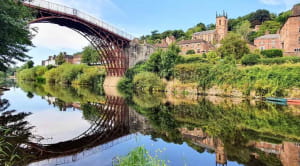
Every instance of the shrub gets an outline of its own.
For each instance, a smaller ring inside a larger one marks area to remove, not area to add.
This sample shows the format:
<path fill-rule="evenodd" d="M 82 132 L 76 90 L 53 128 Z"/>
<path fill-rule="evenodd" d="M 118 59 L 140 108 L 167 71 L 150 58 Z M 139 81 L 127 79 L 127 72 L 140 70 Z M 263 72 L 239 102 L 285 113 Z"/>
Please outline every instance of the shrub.
<path fill-rule="evenodd" d="M 202 57 L 202 55 L 192 54 L 188 55 L 181 56 L 180 62 L 183 63 L 196 63 L 194 62 L 203 63 L 208 62 L 207 60 Z"/>
<path fill-rule="evenodd" d="M 142 72 L 136 75 L 135 75 L 133 80 L 134 88 L 137 89 L 147 91 L 153 91 L 151 90 L 156 89 L 163 90 L 164 88 L 164 84 L 160 78 L 154 73 L 148 72 Z"/>
<path fill-rule="evenodd" d="M 268 58 L 281 57 L 283 56 L 283 51 L 279 49 L 268 49 L 270 50 L 265 50 L 261 51 L 261 53 L 264 57 Z"/>
<path fill-rule="evenodd" d="M 260 59 L 260 63 L 266 65 L 277 64 L 292 63 L 300 63 L 300 57 L 279 57 L 277 58 L 268 58 Z"/>
<path fill-rule="evenodd" d="M 188 50 L 186 53 L 188 55 L 197 53 L 193 50 Z"/>
<path fill-rule="evenodd" d="M 258 63 L 259 63 L 260 56 L 256 54 L 247 54 L 246 56 L 245 54 L 241 60 L 242 64 L 245 65 L 254 65 Z"/>

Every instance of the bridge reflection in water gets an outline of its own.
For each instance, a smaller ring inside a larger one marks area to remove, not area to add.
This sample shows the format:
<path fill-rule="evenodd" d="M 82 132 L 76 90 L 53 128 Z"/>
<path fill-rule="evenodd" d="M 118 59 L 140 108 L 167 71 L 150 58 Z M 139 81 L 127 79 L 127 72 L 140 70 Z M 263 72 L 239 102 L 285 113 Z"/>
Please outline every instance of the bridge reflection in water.
<path fill-rule="evenodd" d="M 129 110 L 128 106 L 125 103 L 124 98 L 119 97 L 106 96 L 106 103 L 102 104 L 96 103 L 88 103 L 97 107 L 100 113 L 100 115 L 98 119 L 94 121 L 89 129 L 77 137 L 70 140 L 53 144 L 41 144 L 33 142 L 27 143 L 25 147 L 27 152 L 36 156 L 36 158 L 31 162 L 37 162 L 31 165 L 42 165 L 53 164 L 55 165 L 64 164 L 77 161 L 89 156 L 105 150 L 114 146 L 120 143 L 125 142 L 135 137 L 135 134 L 131 134 L 131 126 L 130 122 L 136 122 L 136 120 L 130 119 Z"/>

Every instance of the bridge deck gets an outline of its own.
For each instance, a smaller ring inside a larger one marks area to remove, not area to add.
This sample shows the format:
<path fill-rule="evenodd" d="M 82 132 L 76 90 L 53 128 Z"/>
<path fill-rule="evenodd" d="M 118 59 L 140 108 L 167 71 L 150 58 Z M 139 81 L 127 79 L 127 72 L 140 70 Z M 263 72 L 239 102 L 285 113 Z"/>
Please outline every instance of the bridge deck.
<path fill-rule="evenodd" d="M 134 37 L 128 33 L 117 28 L 111 25 L 106 23 L 103 21 L 84 13 L 76 9 L 72 8 L 62 5 L 58 4 L 43 0 L 25 0 L 23 3 L 26 5 L 33 6 L 39 8 L 50 10 L 66 14 L 74 16 L 84 20 L 92 24 L 94 24 L 101 28 L 114 34 L 130 41 L 133 40 Z"/>

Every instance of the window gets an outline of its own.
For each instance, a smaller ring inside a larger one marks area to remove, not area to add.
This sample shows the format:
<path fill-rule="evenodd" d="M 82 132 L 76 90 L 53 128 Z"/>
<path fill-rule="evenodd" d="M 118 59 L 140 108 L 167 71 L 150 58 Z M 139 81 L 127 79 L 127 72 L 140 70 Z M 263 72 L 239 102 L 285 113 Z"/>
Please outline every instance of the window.
<path fill-rule="evenodd" d="M 298 44 L 300 44 L 300 36 L 298 39 Z"/>
<path fill-rule="evenodd" d="M 266 47 L 262 46 L 261 45 L 260 50 L 264 50 L 265 48 Z"/>
<path fill-rule="evenodd" d="M 221 20 L 219 20 L 219 25 L 221 25 Z"/>
<path fill-rule="evenodd" d="M 299 33 L 300 31 L 300 26 L 299 28 Z"/>

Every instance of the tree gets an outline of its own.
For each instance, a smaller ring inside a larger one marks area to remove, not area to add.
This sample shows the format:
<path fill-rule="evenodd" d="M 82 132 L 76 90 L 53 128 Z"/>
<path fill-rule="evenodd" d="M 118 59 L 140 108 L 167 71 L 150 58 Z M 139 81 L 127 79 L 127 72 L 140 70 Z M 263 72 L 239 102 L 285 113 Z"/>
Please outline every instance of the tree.
<path fill-rule="evenodd" d="M 288 11 L 280 13 L 276 19 L 275 20 L 280 23 L 282 24 L 280 25 L 284 25 L 290 16 L 291 16 L 292 12 L 291 10 Z"/>
<path fill-rule="evenodd" d="M 93 49 L 95 48 L 91 46 L 88 46 L 83 49 L 82 58 L 81 62 L 84 63 L 90 64 L 97 63 L 100 61 L 100 57 L 97 51 L 98 50 Z"/>
<path fill-rule="evenodd" d="M 249 49 L 247 45 L 247 43 L 244 39 L 243 41 L 242 37 L 238 34 L 230 32 L 221 42 L 221 46 L 218 50 L 218 51 L 221 55 L 222 58 L 227 57 L 231 57 L 237 59 L 239 59 L 243 57 L 243 55 L 248 54 L 250 50 Z"/>
<path fill-rule="evenodd" d="M 59 53 L 58 57 L 57 55 L 55 59 L 55 64 L 57 65 L 61 65 L 65 63 L 66 62 L 65 57 L 65 53 L 61 53 L 63 52 Z"/>
<path fill-rule="evenodd" d="M 188 29 L 186 33 L 186 36 L 190 39 L 194 33 L 204 31 L 206 30 L 206 27 L 204 23 L 201 23 L 197 24 L 197 25 L 193 27 Z"/>
<path fill-rule="evenodd" d="M 280 29 L 281 25 L 279 22 L 273 21 L 265 21 L 260 27 L 259 31 L 257 32 L 258 34 L 258 36 L 260 36 L 264 35 L 267 31 L 271 34 L 276 34 L 279 29 Z"/>
<path fill-rule="evenodd" d="M 241 24 L 237 27 L 236 32 L 236 33 L 240 34 L 243 38 L 245 40 L 249 41 L 248 38 L 249 33 L 251 32 L 251 27 L 250 29 L 251 24 L 250 22 L 246 20 L 246 21 L 241 22 Z"/>
<path fill-rule="evenodd" d="M 160 76 L 163 77 L 164 77 L 169 80 L 173 73 L 173 68 L 179 59 L 179 56 L 180 48 L 174 44 L 173 44 L 171 45 L 170 45 L 167 51 L 163 52 L 162 51 L 161 62 L 161 67 Z"/>
<path fill-rule="evenodd" d="M 189 55 L 197 53 L 193 50 L 189 50 L 185 53 L 188 55 Z"/>
<path fill-rule="evenodd" d="M 32 36 L 30 32 L 28 25 L 27 27 L 28 22 L 32 19 L 32 14 L 30 10 L 21 3 L 21 0 L 1 0 L 0 3 L 0 43 L 0 71 L 5 71 L 11 65 L 16 63 L 16 61 L 25 61 L 30 57 L 25 54 L 28 50 L 29 47 L 33 45 L 31 41 Z"/>
<path fill-rule="evenodd" d="M 255 27 L 257 25 L 261 25 L 263 22 L 268 21 L 272 19 L 271 16 L 270 12 L 268 10 L 260 9 L 255 12 L 250 14 L 250 16 L 249 20 L 251 23 L 252 27 Z"/>
<path fill-rule="evenodd" d="M 25 65 L 27 69 L 33 68 L 34 67 L 34 63 L 31 59 L 30 61 L 28 61 Z"/>
<path fill-rule="evenodd" d="M 164 51 L 160 49 L 158 50 L 151 55 L 149 59 L 146 63 L 147 69 L 148 70 L 152 72 L 159 73 L 162 67 L 161 66 L 161 56 L 163 52 Z"/>

